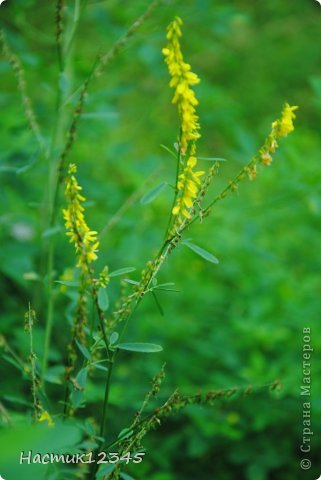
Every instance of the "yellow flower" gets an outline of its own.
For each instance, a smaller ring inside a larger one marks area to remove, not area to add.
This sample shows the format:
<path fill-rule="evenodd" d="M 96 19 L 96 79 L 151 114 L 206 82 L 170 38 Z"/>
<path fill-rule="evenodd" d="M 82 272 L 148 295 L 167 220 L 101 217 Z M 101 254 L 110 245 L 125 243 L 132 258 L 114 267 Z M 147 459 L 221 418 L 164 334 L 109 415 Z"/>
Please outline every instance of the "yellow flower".
<path fill-rule="evenodd" d="M 293 120 L 297 117 L 296 116 L 293 112 L 298 109 L 298 106 L 290 106 L 287 102 L 284 106 L 282 113 L 281 119 L 278 120 L 272 123 L 272 127 L 275 131 L 276 136 L 280 137 L 284 137 L 294 130 Z"/>
<path fill-rule="evenodd" d="M 65 226 L 67 230 L 66 234 L 70 237 L 70 242 L 74 243 L 76 251 L 78 255 L 78 261 L 77 266 L 81 267 L 84 272 L 88 270 L 89 264 L 97 259 L 97 251 L 99 246 L 99 242 L 97 238 L 97 232 L 90 230 L 85 220 L 84 213 L 84 208 L 82 204 L 86 199 L 79 192 L 83 189 L 78 184 L 77 180 L 73 174 L 77 171 L 76 165 L 70 164 L 68 172 L 69 176 L 67 177 L 66 182 L 65 194 L 67 198 L 68 202 L 67 208 L 63 210 L 63 214 L 65 221 Z"/>
<path fill-rule="evenodd" d="M 46 421 L 48 422 L 48 426 L 50 427 L 54 426 L 54 423 L 52 418 L 48 412 L 47 411 L 43 411 L 37 420 L 38 423 Z"/>
<path fill-rule="evenodd" d="M 286 136 L 294 130 L 293 120 L 297 117 L 293 112 L 300 107 L 295 106 L 291 107 L 288 103 L 285 103 L 281 114 L 281 118 L 272 122 L 272 128 L 271 132 L 266 139 L 262 148 L 260 148 L 259 153 L 252 160 L 249 167 L 245 167 L 250 180 L 255 180 L 257 172 L 256 164 L 258 161 L 264 165 L 269 166 L 272 162 L 272 156 L 275 152 L 279 145 L 278 143 L 278 139 Z"/>
<path fill-rule="evenodd" d="M 189 210 L 193 205 L 193 200 L 197 197 L 200 181 L 200 177 L 205 173 L 202 171 L 194 172 L 193 169 L 197 162 L 196 156 L 191 156 L 188 160 L 186 165 L 183 171 L 179 176 L 177 186 L 178 191 L 182 193 L 178 197 L 177 202 L 172 211 L 173 215 L 178 216 L 181 221 L 182 221 L 184 217 L 188 219 L 191 217 Z"/>
<path fill-rule="evenodd" d="M 187 63 L 184 60 L 180 45 L 179 39 L 182 35 L 180 27 L 184 22 L 177 16 L 169 25 L 167 29 L 167 37 L 168 43 L 167 47 L 162 50 L 165 58 L 171 78 L 170 87 L 175 90 L 172 102 L 178 105 L 178 109 L 181 123 L 181 131 L 180 144 L 181 152 L 185 154 L 190 143 L 200 138 L 198 118 L 195 107 L 199 103 L 191 86 L 198 84 L 200 80 L 196 74 L 191 71 L 191 66 Z"/>
<path fill-rule="evenodd" d="M 170 82 L 170 87 L 174 89 L 173 103 L 177 104 L 181 127 L 180 138 L 181 172 L 178 176 L 176 188 L 177 192 L 177 200 L 172 212 L 180 224 L 185 219 L 191 218 L 190 210 L 198 194 L 200 182 L 200 177 L 205 173 L 200 171 L 193 171 L 197 164 L 196 151 L 196 142 L 200 135 L 199 131 L 200 129 L 196 112 L 196 106 L 199 104 L 194 91 L 191 87 L 199 83 L 200 81 L 199 77 L 191 71 L 191 66 L 185 62 L 182 53 L 180 43 L 182 20 L 177 16 L 169 25 L 167 29 L 167 36 L 168 44 L 162 51 L 165 57 L 171 79 Z M 187 154 L 187 160 L 185 164 L 183 156 Z"/>
<path fill-rule="evenodd" d="M 272 129 L 263 146 L 259 152 L 258 159 L 263 165 L 268 166 L 272 163 L 272 156 L 275 152 L 278 147 L 278 139 L 286 136 L 294 130 L 293 120 L 297 117 L 293 112 L 299 108 L 298 106 L 291 106 L 286 103 L 283 108 L 280 119 L 275 120 L 272 124 Z M 255 179 L 256 171 L 250 169 L 248 173 L 251 180 Z"/>

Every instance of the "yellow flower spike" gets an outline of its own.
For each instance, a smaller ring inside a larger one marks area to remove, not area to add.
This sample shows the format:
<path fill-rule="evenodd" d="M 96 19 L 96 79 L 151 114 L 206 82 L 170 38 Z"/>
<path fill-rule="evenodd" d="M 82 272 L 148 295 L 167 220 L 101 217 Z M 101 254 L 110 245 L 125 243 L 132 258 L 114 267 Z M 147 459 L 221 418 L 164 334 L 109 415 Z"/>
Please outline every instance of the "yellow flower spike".
<path fill-rule="evenodd" d="M 180 222 L 183 222 L 184 217 L 190 220 L 191 216 L 188 210 L 193 206 L 194 199 L 197 197 L 198 191 L 198 187 L 200 183 L 200 177 L 205 173 L 202 171 L 194 172 L 193 169 L 197 162 L 196 156 L 191 156 L 188 160 L 186 165 L 183 171 L 179 176 L 177 187 L 181 195 L 179 195 L 177 202 L 172 211 L 172 214 L 179 217 Z"/>
<path fill-rule="evenodd" d="M 183 56 L 180 45 L 179 39 L 182 35 L 180 27 L 184 22 L 177 16 L 169 25 L 167 29 L 167 35 L 168 45 L 162 51 L 165 57 L 165 61 L 168 66 L 169 73 L 171 77 L 170 83 L 170 87 L 175 89 L 172 103 L 177 104 L 181 123 L 181 130 L 180 147 L 183 154 L 185 154 L 191 141 L 194 141 L 200 137 L 199 130 L 198 117 L 196 113 L 195 107 L 198 103 L 191 86 L 198 84 L 200 80 L 196 74 L 191 71 L 191 66 L 185 62 Z"/>
<path fill-rule="evenodd" d="M 275 131 L 276 136 L 280 137 L 284 137 L 294 130 L 293 120 L 297 117 L 296 116 L 293 112 L 299 108 L 298 106 L 290 106 L 287 102 L 284 106 L 282 113 L 281 119 L 277 120 L 278 121 L 273 122 L 272 127 Z"/>
<path fill-rule="evenodd" d="M 169 86 L 174 89 L 174 95 L 172 99 L 172 103 L 177 105 L 180 121 L 180 151 L 182 155 L 187 155 L 188 159 L 182 171 L 178 177 L 176 187 L 178 192 L 177 197 L 176 204 L 172 210 L 172 214 L 177 217 L 177 222 L 182 223 L 187 218 L 191 218 L 190 210 L 193 206 L 194 201 L 197 197 L 200 183 L 200 177 L 205 173 L 200 171 L 195 173 L 194 169 L 197 165 L 196 150 L 195 143 L 200 136 L 198 118 L 195 107 L 199 104 L 194 91 L 191 87 L 199 83 L 200 79 L 195 73 L 191 71 L 191 66 L 185 62 L 181 49 L 180 43 L 182 21 L 178 16 L 169 25 L 167 29 L 167 36 L 168 44 L 162 51 L 165 57 L 171 79 Z"/>
<path fill-rule="evenodd" d="M 267 166 L 271 165 L 272 161 L 272 154 L 274 154 L 278 147 L 278 139 L 286 136 L 294 130 L 293 120 L 297 117 L 293 112 L 298 109 L 298 106 L 291 106 L 286 103 L 283 108 L 280 119 L 275 120 L 272 124 L 272 128 L 271 132 L 267 138 L 263 147 L 260 149 L 258 157 L 259 161 L 264 165 Z M 250 170 L 249 175 L 250 179 L 254 179 L 256 175 L 256 172 Z"/>
<path fill-rule="evenodd" d="M 77 171 L 76 165 L 70 164 L 68 171 L 68 175 L 66 182 L 65 194 L 68 202 L 67 208 L 63 210 L 63 215 L 65 220 L 66 234 L 70 238 L 70 242 L 74 244 L 76 252 L 78 255 L 78 261 L 77 266 L 81 268 L 85 272 L 88 270 L 89 264 L 97 259 L 97 253 L 99 246 L 99 242 L 97 238 L 97 232 L 89 229 L 84 216 L 84 208 L 81 203 L 85 201 L 85 197 L 79 194 L 82 189 L 74 175 Z"/>

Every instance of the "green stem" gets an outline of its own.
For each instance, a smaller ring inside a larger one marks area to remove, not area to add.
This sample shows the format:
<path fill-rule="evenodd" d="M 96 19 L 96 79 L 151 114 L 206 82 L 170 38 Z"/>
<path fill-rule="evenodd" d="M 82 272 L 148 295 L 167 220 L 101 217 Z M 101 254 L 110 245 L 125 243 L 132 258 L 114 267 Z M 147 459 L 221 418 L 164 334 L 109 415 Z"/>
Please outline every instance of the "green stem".
<path fill-rule="evenodd" d="M 91 480 L 94 480 L 98 468 L 97 461 L 99 450 L 105 442 L 104 438 L 107 414 L 109 399 L 111 380 L 115 353 L 112 358 L 108 361 L 109 363 L 107 376 L 106 381 L 104 400 L 103 407 L 103 411 L 100 428 L 100 433 L 99 435 L 103 440 L 100 441 L 99 447 L 95 450 L 94 455 L 94 461 L 91 469 L 90 476 Z"/>
<path fill-rule="evenodd" d="M 74 12 L 73 19 L 73 23 L 71 29 L 70 35 L 65 50 L 65 56 L 67 57 L 69 54 L 72 48 L 75 39 L 75 35 L 80 18 L 81 14 L 81 11 L 80 0 L 75 0 Z M 84 4 L 82 8 L 85 8 L 85 4 Z"/>
<path fill-rule="evenodd" d="M 109 364 L 107 376 L 105 390 L 104 402 L 103 407 L 103 412 L 100 429 L 100 437 L 104 437 L 105 432 L 106 420 L 108 405 L 109 399 L 110 387 L 112 372 L 114 362 L 113 360 L 114 356 L 109 360 Z"/>
<path fill-rule="evenodd" d="M 47 252 L 47 312 L 45 332 L 45 338 L 42 367 L 42 376 L 44 376 L 47 368 L 53 321 L 54 302 L 53 295 L 53 274 L 55 250 L 55 239 L 52 234 L 49 238 L 49 244 Z M 55 180 L 54 175 L 55 151 L 62 124 L 62 118 L 60 104 L 61 106 L 61 95 L 60 90 L 57 97 L 56 120 L 52 137 L 52 140 L 48 154 L 49 168 L 49 177 L 48 181 L 49 185 L 49 229 L 54 226 L 57 207 L 57 203 L 56 195 L 53 196 L 52 192 L 53 190 L 52 186 Z"/>
<path fill-rule="evenodd" d="M 54 255 L 54 245 L 53 240 L 49 246 L 47 272 L 48 276 L 47 289 L 47 297 L 48 301 L 47 308 L 47 315 L 45 333 L 44 349 L 43 353 L 42 372 L 42 376 L 44 376 L 47 369 L 48 363 L 48 359 L 53 322 L 53 311 L 54 307 L 53 294 L 53 283 L 52 278 Z"/>
<path fill-rule="evenodd" d="M 48 227 L 52 228 L 55 223 L 58 204 L 58 192 L 56 188 L 58 177 L 56 165 L 56 149 L 61 140 L 61 137 L 64 125 L 64 113 L 62 108 L 63 98 L 60 86 L 58 81 L 57 89 L 58 89 L 56 104 L 56 113 L 54 126 L 49 150 L 47 154 L 47 158 L 49 165 L 48 188 L 49 192 L 48 205 L 46 207 L 49 211 L 49 222 Z M 51 337 L 53 322 L 54 303 L 53 294 L 53 276 L 55 249 L 55 238 L 53 234 L 49 238 L 49 243 L 47 253 L 47 313 L 45 331 L 45 337 L 43 357 L 42 368 L 42 377 L 45 375 L 48 363 L 48 358 L 50 347 Z M 60 69 L 59 76 L 63 73 Z"/>
<path fill-rule="evenodd" d="M 159 262 L 165 250 L 169 243 L 170 231 L 172 224 L 173 215 L 172 211 L 176 203 L 178 192 L 178 188 L 177 188 L 180 171 L 181 154 L 180 149 L 180 140 L 177 151 L 176 174 L 175 187 L 175 192 L 167 226 L 166 228 L 163 242 L 155 258 L 155 265 Z M 135 305 L 129 314 L 128 313 L 124 320 L 125 321 L 124 326 L 121 332 L 119 338 L 119 342 L 125 334 L 130 319 L 138 307 L 143 297 L 144 296 L 139 296 L 136 301 Z M 143 289 L 144 294 L 149 287 L 158 270 L 152 271 L 150 276 L 144 284 Z M 181 133 L 180 138 L 181 140 Z"/>

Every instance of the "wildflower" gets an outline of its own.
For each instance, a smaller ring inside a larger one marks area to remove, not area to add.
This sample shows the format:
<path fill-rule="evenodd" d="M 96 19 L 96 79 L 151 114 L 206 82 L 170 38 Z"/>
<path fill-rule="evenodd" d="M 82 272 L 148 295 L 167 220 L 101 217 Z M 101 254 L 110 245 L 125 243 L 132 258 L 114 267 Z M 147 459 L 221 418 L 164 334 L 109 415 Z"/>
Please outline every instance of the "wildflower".
<path fill-rule="evenodd" d="M 186 165 L 183 171 L 179 176 L 177 184 L 177 188 L 181 195 L 179 195 L 177 202 L 172 211 L 173 215 L 179 215 L 183 216 L 188 219 L 191 217 L 191 216 L 188 210 L 193 206 L 193 201 L 197 196 L 199 188 L 200 183 L 200 177 L 205 173 L 202 171 L 194 172 L 193 169 L 197 162 L 196 156 L 191 156 L 188 160 Z"/>
<path fill-rule="evenodd" d="M 200 136 L 199 132 L 200 127 L 198 121 L 195 108 L 199 103 L 191 86 L 198 84 L 200 81 L 199 77 L 191 71 L 191 66 L 185 62 L 182 53 L 179 40 L 182 34 L 180 28 L 183 23 L 179 17 L 176 17 L 169 25 L 167 29 L 167 34 L 168 46 L 161 51 L 165 57 L 165 62 L 167 63 L 170 76 L 171 76 L 170 87 L 176 89 L 171 103 L 177 104 L 180 117 L 181 127 L 181 132 L 180 145 L 181 151 L 184 155 L 188 148 L 190 142 L 195 142 Z"/>
<path fill-rule="evenodd" d="M 65 224 L 67 231 L 66 235 L 70 237 L 70 242 L 74 243 L 76 251 L 78 255 L 78 261 L 77 265 L 85 272 L 88 270 L 89 264 L 97 259 L 97 251 L 99 246 L 99 242 L 97 238 L 97 232 L 90 230 L 85 220 L 84 213 L 84 208 L 82 204 L 86 199 L 79 193 L 82 189 L 77 180 L 73 174 L 77 171 L 76 165 L 70 164 L 68 172 L 69 176 L 67 177 L 66 182 L 65 194 L 67 198 L 68 202 L 67 208 L 63 210 L 63 215 L 65 220 Z"/>
<path fill-rule="evenodd" d="M 54 425 L 54 424 L 53 420 L 51 416 L 48 412 L 44 410 L 42 412 L 37 420 L 37 422 L 41 423 L 42 422 L 47 421 L 49 427 L 53 427 Z"/>
<path fill-rule="evenodd" d="M 205 173 L 200 171 L 193 171 L 197 164 L 196 151 L 196 147 L 195 143 L 200 136 L 199 132 L 200 128 L 196 111 L 196 106 L 199 104 L 194 91 L 191 87 L 199 83 L 200 81 L 199 77 L 191 71 L 191 66 L 185 62 L 182 53 L 180 43 L 182 20 L 177 16 L 169 25 L 167 29 L 167 38 L 168 42 L 167 47 L 162 50 L 165 58 L 171 78 L 170 83 L 170 87 L 175 89 L 172 103 L 177 104 L 180 121 L 180 154 L 183 156 L 187 154 L 187 160 L 184 165 L 184 159 L 180 158 L 183 171 L 178 176 L 176 188 L 177 190 L 177 198 L 175 206 L 173 208 L 172 213 L 180 223 L 191 217 L 190 210 L 198 194 L 200 182 L 200 177 Z"/>
<path fill-rule="evenodd" d="M 271 165 L 272 161 L 272 156 L 275 152 L 278 147 L 278 139 L 286 136 L 294 130 L 293 120 L 297 117 L 293 112 L 298 109 L 298 106 L 291 106 L 286 103 L 283 108 L 280 119 L 275 120 L 272 124 L 272 129 L 263 146 L 260 150 L 258 156 L 259 162 L 266 166 Z M 253 174 L 253 168 L 249 172 L 249 176 L 252 180 L 256 177 Z M 253 163 L 252 167 L 256 166 Z"/>
<path fill-rule="evenodd" d="M 277 120 L 278 121 L 273 122 L 272 127 L 275 132 L 276 136 L 280 137 L 284 137 L 294 130 L 293 120 L 297 117 L 296 116 L 293 112 L 298 109 L 298 106 L 290 106 L 287 102 L 284 106 L 282 113 L 281 119 Z"/>

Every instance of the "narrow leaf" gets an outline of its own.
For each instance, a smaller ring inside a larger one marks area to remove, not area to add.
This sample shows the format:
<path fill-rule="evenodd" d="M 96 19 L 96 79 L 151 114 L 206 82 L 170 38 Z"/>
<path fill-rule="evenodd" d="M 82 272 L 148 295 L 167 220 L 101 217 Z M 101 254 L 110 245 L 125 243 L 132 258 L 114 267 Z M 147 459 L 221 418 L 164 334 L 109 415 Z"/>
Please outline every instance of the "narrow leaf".
<path fill-rule="evenodd" d="M 117 438 L 121 438 L 122 440 L 129 437 L 130 436 L 134 433 L 134 430 L 130 428 L 124 428 L 124 429 L 119 432 L 121 433 L 119 433 Z"/>
<path fill-rule="evenodd" d="M 170 154 L 176 159 L 177 159 L 177 153 L 176 153 L 168 147 L 162 144 L 160 146 L 166 151 Z"/>
<path fill-rule="evenodd" d="M 65 286 L 72 287 L 76 287 L 80 286 L 80 283 L 76 281 L 66 281 L 68 280 L 60 281 L 57 280 L 54 282 Z"/>
<path fill-rule="evenodd" d="M 47 229 L 42 233 L 42 237 L 45 238 L 50 237 L 60 232 L 61 232 L 62 229 L 61 226 L 55 226 Z"/>
<path fill-rule="evenodd" d="M 84 356 L 87 360 L 90 360 L 91 358 L 90 354 L 87 348 L 83 345 L 79 343 L 77 339 L 76 338 L 76 343 L 79 349 Z"/>
<path fill-rule="evenodd" d="M 3 395 L 2 398 L 7 401 L 15 404 L 19 404 L 24 405 L 30 407 L 30 406 L 32 407 L 33 406 L 32 403 L 27 401 L 22 398 L 10 395 Z"/>
<path fill-rule="evenodd" d="M 135 271 L 137 269 L 134 267 L 126 267 L 114 271 L 109 274 L 109 277 L 113 277 L 118 276 Z"/>
<path fill-rule="evenodd" d="M 160 315 L 164 317 L 164 311 L 154 291 L 152 291 L 152 294 L 158 309 L 160 313 Z"/>
<path fill-rule="evenodd" d="M 141 198 L 140 203 L 143 205 L 145 205 L 152 202 L 165 188 L 167 185 L 167 183 L 166 182 L 162 182 L 157 186 L 147 193 Z"/>
<path fill-rule="evenodd" d="M 219 262 L 217 258 L 213 255 L 207 251 L 200 247 L 188 241 L 183 241 L 182 243 L 190 249 L 206 260 L 214 264 L 218 264 Z"/>
<path fill-rule="evenodd" d="M 120 474 L 120 478 L 123 480 L 135 480 L 134 477 L 131 476 L 126 473 L 122 472 Z"/>
<path fill-rule="evenodd" d="M 112 464 L 106 463 L 108 464 L 101 464 L 97 474 L 96 477 L 98 479 L 102 479 L 107 475 L 113 472 L 113 471 L 116 467 L 116 463 Z"/>
<path fill-rule="evenodd" d="M 108 368 L 102 365 L 97 363 L 93 363 L 93 367 L 99 370 L 101 370 L 107 372 L 108 372 Z"/>
<path fill-rule="evenodd" d="M 180 290 L 171 288 L 157 287 L 155 288 L 154 289 L 154 290 L 161 291 L 175 292 L 178 293 L 182 291 Z"/>
<path fill-rule="evenodd" d="M 223 162 L 227 161 L 226 159 L 218 157 L 197 157 L 198 160 L 211 161 L 216 161 Z"/>
<path fill-rule="evenodd" d="M 144 353 L 152 353 L 159 352 L 163 350 L 162 346 L 156 344 L 146 343 L 121 343 L 115 346 L 119 349 L 130 351 Z"/>
<path fill-rule="evenodd" d="M 136 281 L 129 279 L 124 279 L 125 282 L 135 285 L 140 285 L 140 283 Z"/>
<path fill-rule="evenodd" d="M 22 364 L 21 366 L 14 358 L 13 358 L 6 354 L 3 354 L 2 357 L 3 358 L 9 363 L 16 367 L 19 370 L 23 370 Z"/>

